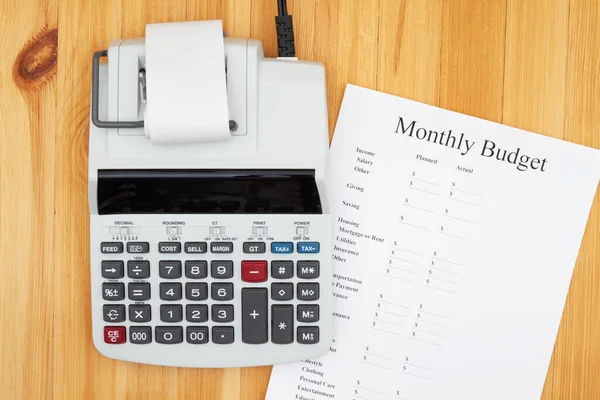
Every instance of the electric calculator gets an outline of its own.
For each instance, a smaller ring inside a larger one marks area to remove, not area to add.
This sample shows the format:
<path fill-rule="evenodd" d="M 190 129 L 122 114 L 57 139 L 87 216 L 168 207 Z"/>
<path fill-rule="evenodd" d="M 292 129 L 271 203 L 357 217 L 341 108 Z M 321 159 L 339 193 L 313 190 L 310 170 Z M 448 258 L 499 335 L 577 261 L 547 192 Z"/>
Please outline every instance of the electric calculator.
<path fill-rule="evenodd" d="M 191 367 L 238 367 L 276 364 L 318 357 L 329 350 L 332 340 L 332 290 L 331 219 L 325 175 L 329 147 L 324 65 L 296 60 L 265 59 L 260 41 L 226 38 L 227 90 L 231 137 L 221 141 L 160 144 L 146 138 L 142 121 L 134 121 L 144 115 L 144 88 L 145 48 L 143 38 L 114 41 L 108 50 L 95 53 L 92 68 L 93 79 L 89 142 L 88 193 L 90 220 L 90 258 L 92 339 L 99 352 L 109 358 L 156 365 Z M 108 56 L 108 63 L 100 63 L 98 58 Z"/>

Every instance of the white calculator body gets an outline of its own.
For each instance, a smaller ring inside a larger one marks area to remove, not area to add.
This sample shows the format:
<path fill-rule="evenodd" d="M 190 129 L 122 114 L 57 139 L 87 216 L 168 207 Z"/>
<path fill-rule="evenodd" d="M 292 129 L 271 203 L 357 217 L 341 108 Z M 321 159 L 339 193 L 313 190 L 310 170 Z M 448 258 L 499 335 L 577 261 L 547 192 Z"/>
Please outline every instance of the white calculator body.
<path fill-rule="evenodd" d="M 267 365 L 316 357 L 328 351 L 332 338 L 330 220 L 324 177 L 328 140 L 325 76 L 322 64 L 289 60 L 265 59 L 260 41 L 226 38 L 228 108 L 236 127 L 228 141 L 162 146 L 151 143 L 140 128 L 101 128 L 90 122 L 89 151 L 90 258 L 92 335 L 95 346 L 106 357 L 141 363 L 189 367 L 230 367 Z M 91 103 L 101 121 L 136 121 L 144 116 L 143 90 L 139 77 L 144 65 L 144 39 L 115 41 L 102 56 L 108 56 L 108 63 L 95 62 L 94 74 L 97 96 Z"/>

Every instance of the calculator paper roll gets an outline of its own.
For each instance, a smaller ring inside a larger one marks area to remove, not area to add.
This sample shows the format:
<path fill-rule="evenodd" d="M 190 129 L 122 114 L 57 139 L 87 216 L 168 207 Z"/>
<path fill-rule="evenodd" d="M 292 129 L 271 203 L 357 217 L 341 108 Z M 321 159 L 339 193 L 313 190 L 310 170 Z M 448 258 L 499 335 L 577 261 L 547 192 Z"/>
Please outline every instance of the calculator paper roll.
<path fill-rule="evenodd" d="M 146 29 L 146 91 L 147 101 L 144 120 L 145 135 L 154 143 L 165 144 L 172 143 L 176 144 L 230 139 L 226 86 L 224 42 L 221 20 L 208 21 L 147 24 Z"/>

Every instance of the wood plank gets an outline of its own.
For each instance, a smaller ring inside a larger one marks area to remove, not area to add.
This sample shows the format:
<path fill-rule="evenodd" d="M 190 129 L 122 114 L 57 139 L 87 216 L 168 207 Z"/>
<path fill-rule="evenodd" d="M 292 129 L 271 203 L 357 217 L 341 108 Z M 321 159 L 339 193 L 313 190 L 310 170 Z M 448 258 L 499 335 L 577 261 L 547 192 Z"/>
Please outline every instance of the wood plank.
<path fill-rule="evenodd" d="M 91 58 L 94 51 L 106 48 L 111 40 L 120 36 L 121 1 L 92 0 L 88 2 L 76 2 L 61 0 L 59 7 L 59 58 L 57 76 L 58 93 L 56 104 L 58 110 L 54 134 L 56 146 L 54 157 L 57 168 L 54 184 L 57 189 L 54 196 L 54 214 L 56 219 L 52 235 L 55 239 L 53 267 L 54 277 L 54 363 L 53 398 L 115 398 L 117 393 L 121 393 L 122 366 L 99 355 L 91 342 L 90 295 L 89 259 L 89 213 L 87 191 L 87 165 L 91 76 Z"/>
<path fill-rule="evenodd" d="M 482 0 L 474 2 L 469 0 L 445 0 L 442 35 L 442 51 L 440 75 L 439 102 L 440 107 L 497 122 L 502 121 L 502 109 L 506 7 L 506 0 Z"/>
<path fill-rule="evenodd" d="M 380 13 L 377 89 L 384 92 L 437 106 L 439 95 L 440 59 L 441 55 L 443 6 L 443 2 L 435 1 L 405 0 L 382 0 L 381 9 L 386 11 Z"/>
<path fill-rule="evenodd" d="M 0 281 L 3 285 L 0 291 L 0 325 L 3 329 L 0 344 L 0 398 L 51 398 L 53 378 L 52 364 L 55 357 L 52 339 L 54 306 L 52 248 L 53 204 L 55 163 L 53 158 L 54 146 L 52 135 L 56 110 L 53 106 L 57 93 L 56 77 L 57 45 L 57 1 L 41 1 L 0 3 L 0 41 L 2 48 L 0 56 L 0 179 Z"/>
<path fill-rule="evenodd" d="M 597 378 L 600 373 L 600 278 L 598 247 L 600 240 L 600 193 L 597 192 L 580 251 L 566 304 L 561 327 L 558 334 L 552 362 L 548 374 L 543 398 L 572 400 L 600 398 L 600 383 Z M 596 0 L 570 0 L 567 37 L 568 46 L 564 100 L 564 139 L 596 148 L 600 148 L 600 136 L 597 131 L 600 124 L 600 28 L 600 6 Z"/>
<path fill-rule="evenodd" d="M 567 54 L 568 2 L 550 2 L 543 0 L 537 0 L 524 2 L 517 0 L 508 0 L 506 39 L 503 115 L 503 123 L 512 126 L 559 138 L 563 136 L 565 89 L 565 73 Z"/>

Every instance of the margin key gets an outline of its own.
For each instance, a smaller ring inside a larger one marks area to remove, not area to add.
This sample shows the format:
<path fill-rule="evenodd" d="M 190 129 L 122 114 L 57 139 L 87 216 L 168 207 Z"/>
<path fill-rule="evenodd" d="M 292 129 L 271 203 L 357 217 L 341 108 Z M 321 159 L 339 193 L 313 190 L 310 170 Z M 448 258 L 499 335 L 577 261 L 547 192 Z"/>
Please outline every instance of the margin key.
<path fill-rule="evenodd" d="M 243 288 L 241 301 L 242 305 L 242 342 L 250 344 L 261 344 L 268 342 L 268 309 L 267 305 L 268 297 L 268 292 L 266 288 Z"/>

